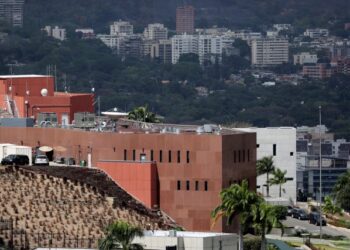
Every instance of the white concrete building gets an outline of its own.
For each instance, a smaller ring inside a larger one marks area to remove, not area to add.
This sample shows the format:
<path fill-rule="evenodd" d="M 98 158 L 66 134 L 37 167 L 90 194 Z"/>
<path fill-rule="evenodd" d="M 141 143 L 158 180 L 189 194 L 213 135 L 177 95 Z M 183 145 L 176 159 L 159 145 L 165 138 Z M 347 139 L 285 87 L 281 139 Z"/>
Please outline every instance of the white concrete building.
<path fill-rule="evenodd" d="M 171 39 L 172 43 L 172 62 L 173 64 L 177 63 L 179 59 L 182 54 L 193 53 L 198 55 L 201 64 L 208 60 L 214 63 L 217 58 L 221 62 L 223 47 L 222 38 L 221 36 L 205 35 L 190 35 L 184 34 L 182 35 L 176 35 Z"/>
<path fill-rule="evenodd" d="M 304 31 L 304 36 L 309 36 L 307 37 L 313 38 L 328 37 L 329 35 L 329 30 L 327 29 L 323 29 L 317 28 L 315 29 L 306 29 L 305 33 Z"/>
<path fill-rule="evenodd" d="M 104 34 L 97 34 L 97 36 L 96 37 L 102 41 L 107 47 L 111 48 L 115 48 L 117 47 L 119 42 L 120 42 L 121 38 L 117 37 L 119 36 Z"/>
<path fill-rule="evenodd" d="M 155 24 L 149 24 L 145 29 L 143 34 L 145 39 L 148 40 L 158 41 L 161 40 L 167 40 L 168 38 L 168 30 L 163 24 L 157 23 L 153 23 Z"/>
<path fill-rule="evenodd" d="M 273 28 L 279 32 L 283 30 L 290 30 L 292 28 L 291 24 L 275 24 L 274 23 Z"/>
<path fill-rule="evenodd" d="M 185 250 L 238 250 L 238 236 L 235 234 L 218 233 L 200 232 L 178 231 L 144 231 L 144 237 L 140 238 L 136 238 L 132 243 L 138 243 L 142 245 L 144 249 L 161 250 L 167 249 L 167 247 L 174 247 L 170 249 Z"/>
<path fill-rule="evenodd" d="M 282 188 L 286 192 L 282 192 L 282 196 L 288 200 L 296 201 L 296 129 L 292 127 L 270 127 L 265 128 L 244 128 L 240 130 L 251 132 L 256 132 L 257 136 L 257 160 L 258 160 L 266 156 L 273 156 L 273 159 L 275 167 L 287 171 L 286 176 L 288 178 L 293 178 L 282 186 Z M 263 185 L 266 184 L 266 174 L 257 177 L 257 186 L 261 186 L 256 190 L 266 196 L 266 187 Z M 271 197 L 279 197 L 279 186 L 274 185 L 269 187 L 271 188 L 269 192 Z M 273 177 L 272 173 L 270 176 Z"/>
<path fill-rule="evenodd" d="M 294 57 L 294 65 L 300 64 L 301 65 L 308 63 L 317 63 L 318 59 L 317 54 L 311 54 L 308 52 L 301 52 L 303 53 L 296 54 L 292 57 Z"/>
<path fill-rule="evenodd" d="M 132 25 L 128 22 L 119 20 L 114 22 L 110 25 L 110 35 L 119 36 L 128 36 L 133 34 L 133 25 Z"/>
<path fill-rule="evenodd" d="M 289 56 L 289 49 L 288 40 L 280 38 L 263 38 L 261 39 L 256 39 L 252 41 L 251 52 L 252 50 L 252 65 L 265 67 L 268 66 L 275 66 L 283 63 L 288 62 Z"/>
<path fill-rule="evenodd" d="M 46 32 L 48 36 L 49 36 L 62 41 L 66 40 L 66 29 L 62 28 L 60 28 L 57 26 L 54 27 L 54 28 L 50 26 L 45 26 L 42 30 Z"/>

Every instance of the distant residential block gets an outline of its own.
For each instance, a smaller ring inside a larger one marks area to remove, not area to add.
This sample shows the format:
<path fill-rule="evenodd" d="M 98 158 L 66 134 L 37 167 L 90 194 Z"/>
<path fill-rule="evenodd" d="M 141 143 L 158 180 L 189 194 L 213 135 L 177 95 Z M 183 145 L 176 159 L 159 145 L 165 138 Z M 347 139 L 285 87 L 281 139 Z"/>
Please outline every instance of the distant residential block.
<path fill-rule="evenodd" d="M 17 27 L 22 27 L 23 25 L 23 10 L 24 0 L 0 0 L 0 19 L 3 20 L 12 26 Z"/>
<path fill-rule="evenodd" d="M 289 30 L 293 27 L 292 26 L 291 24 L 275 24 L 274 23 L 273 28 L 279 32 L 283 30 Z"/>
<path fill-rule="evenodd" d="M 54 28 L 50 26 L 45 26 L 42 30 L 46 32 L 48 36 L 49 36 L 62 41 L 66 40 L 66 29 L 62 28 L 60 28 L 57 26 L 54 27 Z"/>
<path fill-rule="evenodd" d="M 289 54 L 289 49 L 288 40 L 284 39 L 276 38 L 264 38 L 260 39 L 256 39 L 252 41 L 252 45 L 251 49 L 252 53 L 252 65 L 262 67 L 275 66 L 283 63 L 288 62 Z"/>
<path fill-rule="evenodd" d="M 128 22 L 119 20 L 114 22 L 110 25 L 110 35 L 121 36 L 125 36 L 132 35 L 133 33 L 133 25 L 132 25 Z"/>
<path fill-rule="evenodd" d="M 176 33 L 179 34 L 185 34 L 183 33 L 189 34 L 193 34 L 195 29 L 194 28 L 194 7 L 189 5 L 185 5 L 185 6 L 178 7 L 176 10 Z"/>
<path fill-rule="evenodd" d="M 90 39 L 95 38 L 94 30 L 90 28 L 83 28 L 81 29 L 76 29 L 75 32 L 77 33 L 81 33 L 82 35 L 82 37 L 80 38 L 85 39 Z"/>
<path fill-rule="evenodd" d="M 164 40 L 168 39 L 168 30 L 163 24 L 157 23 L 153 23 L 155 24 L 149 24 L 145 29 L 143 34 L 145 39 L 150 40 L 158 41 L 160 40 Z"/>
<path fill-rule="evenodd" d="M 306 29 L 305 33 L 304 31 L 304 36 L 306 36 L 312 38 L 328 37 L 329 33 L 329 30 L 327 29 L 323 29 L 318 28 L 314 29 Z"/>
<path fill-rule="evenodd" d="M 172 62 L 172 44 L 171 40 L 160 40 L 159 43 L 156 43 L 152 45 L 151 50 L 151 55 L 150 53 L 151 58 L 158 58 L 162 63 L 169 64 Z"/>
<path fill-rule="evenodd" d="M 311 54 L 308 52 L 301 52 L 303 53 L 296 54 L 292 57 L 294 57 L 294 65 L 298 65 L 296 64 L 302 65 L 307 63 L 309 64 L 314 63 L 312 64 L 317 63 L 318 58 L 317 55 L 318 54 Z"/>
<path fill-rule="evenodd" d="M 312 78 L 318 79 L 322 79 L 329 78 L 332 74 L 332 69 L 331 69 L 329 64 L 323 63 L 318 63 L 314 64 L 305 64 L 303 67 L 303 76 L 306 76 Z"/>

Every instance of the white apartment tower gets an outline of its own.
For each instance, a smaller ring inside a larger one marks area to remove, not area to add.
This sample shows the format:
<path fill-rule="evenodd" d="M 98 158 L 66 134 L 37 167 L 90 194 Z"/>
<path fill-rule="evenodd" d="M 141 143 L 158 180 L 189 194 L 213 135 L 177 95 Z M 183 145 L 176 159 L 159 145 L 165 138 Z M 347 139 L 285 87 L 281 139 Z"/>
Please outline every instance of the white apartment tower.
<path fill-rule="evenodd" d="M 173 36 L 171 40 L 172 42 L 172 63 L 175 64 L 177 63 L 181 55 L 184 54 L 193 53 L 198 54 L 198 36 L 196 35 L 189 35 L 185 34 L 183 35 L 177 35 Z"/>
<path fill-rule="evenodd" d="M 121 21 L 116 21 L 111 24 L 110 27 L 110 35 L 115 36 L 128 36 L 133 34 L 133 24 L 132 26 L 129 22 L 123 21 L 119 20 Z"/>
<path fill-rule="evenodd" d="M 153 40 L 158 42 L 160 40 L 167 40 L 168 38 L 168 30 L 163 24 L 157 23 L 153 23 L 155 24 L 149 24 L 145 29 L 143 35 L 144 33 L 144 38 L 147 40 Z"/>
<path fill-rule="evenodd" d="M 289 57 L 289 53 L 288 40 L 280 38 L 263 38 L 261 39 L 256 39 L 252 41 L 251 52 L 252 50 L 252 65 L 259 66 L 263 67 L 274 66 L 281 64 L 288 61 Z"/>
<path fill-rule="evenodd" d="M 12 26 L 22 27 L 23 25 L 23 10 L 24 0 L 0 0 L 0 19 L 5 21 L 11 25 Z"/>

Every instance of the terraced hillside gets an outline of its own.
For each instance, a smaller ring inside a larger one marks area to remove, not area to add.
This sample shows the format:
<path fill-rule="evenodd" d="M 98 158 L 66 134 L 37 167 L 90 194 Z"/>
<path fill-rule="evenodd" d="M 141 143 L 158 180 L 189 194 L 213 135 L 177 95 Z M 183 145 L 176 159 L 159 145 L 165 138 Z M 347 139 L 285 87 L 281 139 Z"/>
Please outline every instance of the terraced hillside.
<path fill-rule="evenodd" d="M 0 168 L 0 203 L 0 238 L 4 239 L 7 244 L 13 244 L 16 249 L 24 247 L 70 247 L 89 248 L 97 246 L 97 242 L 103 235 L 103 229 L 113 221 L 122 220 L 149 229 L 168 229 L 176 225 L 159 211 L 151 211 L 134 199 L 119 187 L 104 174 L 98 170 L 68 167 L 25 167 L 21 168 L 15 167 Z"/>

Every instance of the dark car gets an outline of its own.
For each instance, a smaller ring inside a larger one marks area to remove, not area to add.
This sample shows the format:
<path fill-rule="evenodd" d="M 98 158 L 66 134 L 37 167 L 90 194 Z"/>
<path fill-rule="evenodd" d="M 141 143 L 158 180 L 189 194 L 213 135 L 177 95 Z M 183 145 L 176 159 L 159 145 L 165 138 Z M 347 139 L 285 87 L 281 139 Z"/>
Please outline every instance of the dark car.
<path fill-rule="evenodd" d="M 327 225 L 325 218 L 320 216 L 321 215 L 317 212 L 314 212 L 310 214 L 309 219 L 310 224 L 314 224 L 319 226 L 320 224 L 321 221 L 322 223 L 322 225 L 325 226 Z"/>
<path fill-rule="evenodd" d="M 308 220 L 309 218 L 309 214 L 308 216 L 307 212 L 302 209 L 298 208 L 294 208 L 292 211 L 292 217 L 295 218 L 296 218 L 300 220 Z"/>
<path fill-rule="evenodd" d="M 11 154 L 2 159 L 1 164 L 2 165 L 28 165 L 29 163 L 29 159 L 27 155 L 23 155 Z"/>
<path fill-rule="evenodd" d="M 287 214 L 288 216 L 292 216 L 293 207 L 291 206 L 287 206 Z"/>

